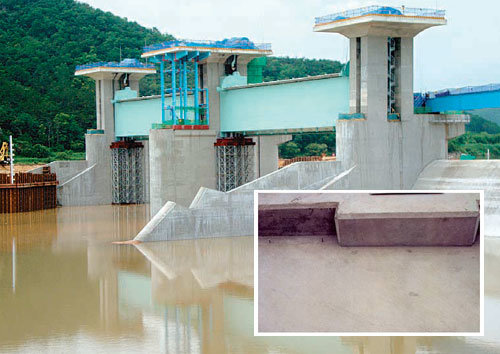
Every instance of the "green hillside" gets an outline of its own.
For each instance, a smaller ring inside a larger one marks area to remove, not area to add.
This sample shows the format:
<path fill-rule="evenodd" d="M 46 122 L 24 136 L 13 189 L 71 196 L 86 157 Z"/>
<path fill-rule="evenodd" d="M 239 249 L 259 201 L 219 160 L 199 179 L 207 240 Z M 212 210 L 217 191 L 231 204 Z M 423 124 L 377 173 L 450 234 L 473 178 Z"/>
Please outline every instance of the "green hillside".
<path fill-rule="evenodd" d="M 15 138 L 17 155 L 46 157 L 52 152 L 69 150 L 83 151 L 83 142 L 85 129 L 95 127 L 95 93 L 93 80 L 73 76 L 75 65 L 89 62 L 119 60 L 121 46 L 123 57 L 139 57 L 144 43 L 158 42 L 173 38 L 162 34 L 156 29 L 147 29 L 134 22 L 71 0 L 0 0 L 0 84 L 0 141 L 4 141 L 11 133 Z"/>

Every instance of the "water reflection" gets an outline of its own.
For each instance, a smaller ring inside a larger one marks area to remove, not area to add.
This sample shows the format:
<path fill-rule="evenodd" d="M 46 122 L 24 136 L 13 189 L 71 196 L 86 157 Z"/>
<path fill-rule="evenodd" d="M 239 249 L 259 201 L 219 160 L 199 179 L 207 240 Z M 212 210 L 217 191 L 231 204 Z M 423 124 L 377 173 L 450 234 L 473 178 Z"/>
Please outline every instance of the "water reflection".
<path fill-rule="evenodd" d="M 66 352 L 70 351 L 95 352 L 127 351 L 173 353 L 219 353 L 232 352 L 261 353 L 265 352 L 286 353 L 489 353 L 500 352 L 500 282 L 497 277 L 500 266 L 500 241 L 488 240 L 485 245 L 486 283 L 486 337 L 417 338 L 413 337 L 325 337 L 319 338 L 253 337 L 253 241 L 248 237 L 152 243 L 137 245 L 113 245 L 110 241 L 131 239 L 146 222 L 149 214 L 146 206 L 103 206 L 66 208 L 21 214 L 0 214 L 0 352 Z M 16 281 L 15 293 L 12 285 L 14 266 Z M 12 251 L 14 241 L 17 247 L 15 260 Z"/>

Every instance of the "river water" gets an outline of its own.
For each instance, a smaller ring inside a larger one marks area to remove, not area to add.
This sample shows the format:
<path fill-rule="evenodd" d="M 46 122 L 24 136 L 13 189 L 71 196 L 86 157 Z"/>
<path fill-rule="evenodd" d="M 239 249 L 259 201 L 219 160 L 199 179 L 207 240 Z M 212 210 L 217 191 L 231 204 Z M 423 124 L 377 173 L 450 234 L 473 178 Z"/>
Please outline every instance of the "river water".
<path fill-rule="evenodd" d="M 500 353 L 500 241 L 488 239 L 485 244 L 485 337 L 253 337 L 253 239 L 245 237 L 150 243 L 135 245 L 118 245 L 111 242 L 131 239 L 146 223 L 149 213 L 147 205 L 131 206 L 64 207 L 52 210 L 17 214 L 0 214 L 0 352 L 83 352 L 208 353 L 436 353 Z"/>

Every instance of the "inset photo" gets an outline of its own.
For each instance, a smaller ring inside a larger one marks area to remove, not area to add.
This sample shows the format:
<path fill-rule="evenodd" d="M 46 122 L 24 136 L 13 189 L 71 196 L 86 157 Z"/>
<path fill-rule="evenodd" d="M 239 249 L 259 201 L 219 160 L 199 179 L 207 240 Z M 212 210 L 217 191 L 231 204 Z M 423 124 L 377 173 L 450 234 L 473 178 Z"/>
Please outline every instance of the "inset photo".
<path fill-rule="evenodd" d="M 482 220 L 483 191 L 255 191 L 255 335 L 483 335 L 483 257 Z"/>

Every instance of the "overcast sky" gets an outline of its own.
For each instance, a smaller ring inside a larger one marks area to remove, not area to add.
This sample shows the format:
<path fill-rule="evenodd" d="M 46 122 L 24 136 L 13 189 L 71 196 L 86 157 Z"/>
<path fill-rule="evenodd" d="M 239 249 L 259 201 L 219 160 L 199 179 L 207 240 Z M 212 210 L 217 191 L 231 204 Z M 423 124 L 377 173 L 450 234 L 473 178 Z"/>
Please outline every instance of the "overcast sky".
<path fill-rule="evenodd" d="M 271 42 L 275 55 L 296 57 L 336 59 L 345 62 L 348 58 L 348 42 L 342 35 L 312 32 L 314 17 L 361 6 L 372 5 L 374 1 L 355 0 L 200 0 L 82 0 L 92 6 L 139 23 L 147 27 L 156 27 L 163 33 L 167 32 L 178 38 L 199 39 L 220 39 L 236 36 L 245 36 L 256 42 Z M 500 2 L 496 0 L 410 0 L 406 1 L 380 0 L 374 4 L 394 6 L 441 8 L 447 11 L 448 26 L 430 28 L 417 36 L 415 42 L 415 90 L 429 90 L 500 82 Z"/>

